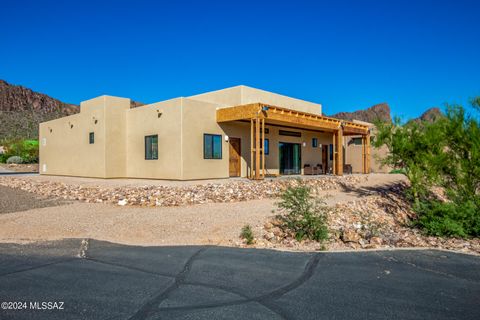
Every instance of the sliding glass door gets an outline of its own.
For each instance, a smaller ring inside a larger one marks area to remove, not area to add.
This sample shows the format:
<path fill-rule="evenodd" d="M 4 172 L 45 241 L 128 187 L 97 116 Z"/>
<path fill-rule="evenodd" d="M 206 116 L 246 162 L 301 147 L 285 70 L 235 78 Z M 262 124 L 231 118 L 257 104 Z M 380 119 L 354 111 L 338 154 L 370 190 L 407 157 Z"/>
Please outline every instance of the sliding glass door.
<path fill-rule="evenodd" d="M 296 143 L 287 143 L 279 142 L 279 154 L 280 170 L 280 174 L 286 174 L 284 175 L 293 174 L 301 174 L 301 145 Z"/>

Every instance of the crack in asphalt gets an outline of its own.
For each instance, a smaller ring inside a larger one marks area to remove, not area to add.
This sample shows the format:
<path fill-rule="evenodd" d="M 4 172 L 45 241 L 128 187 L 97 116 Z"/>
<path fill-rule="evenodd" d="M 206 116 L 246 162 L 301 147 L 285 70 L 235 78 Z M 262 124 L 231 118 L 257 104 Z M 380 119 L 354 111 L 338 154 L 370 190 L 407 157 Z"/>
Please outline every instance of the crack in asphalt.
<path fill-rule="evenodd" d="M 290 283 L 271 292 L 260 296 L 250 298 L 242 294 L 243 299 L 214 303 L 208 303 L 195 305 L 174 307 L 160 308 L 156 309 L 159 311 L 185 311 L 199 309 L 205 309 L 229 306 L 244 304 L 254 302 L 259 304 L 270 310 L 279 316 L 284 319 L 288 318 L 284 313 L 278 310 L 278 306 L 274 304 L 273 300 L 279 298 L 289 292 L 297 288 L 311 278 L 314 273 L 315 269 L 319 262 L 321 254 L 315 254 L 310 259 L 301 275 L 296 279 Z M 215 285 L 208 285 L 201 283 L 184 283 L 219 289 L 239 295 L 238 292 L 226 287 Z"/>
<path fill-rule="evenodd" d="M 17 270 L 1 274 L 0 273 L 0 277 L 5 276 L 7 276 L 13 274 L 25 272 L 33 270 L 39 269 L 50 266 L 66 262 L 68 262 L 78 259 L 76 258 L 66 258 L 68 259 L 63 259 L 59 261 L 52 262 L 31 267 L 19 270 Z"/>
<path fill-rule="evenodd" d="M 0 274 L 0 277 L 29 271 L 39 269 L 50 266 L 66 262 L 69 262 L 77 259 L 78 258 L 85 258 L 86 256 L 86 252 L 88 248 L 88 239 L 83 239 L 80 244 L 79 252 L 78 253 L 76 257 L 72 258 L 67 258 L 52 262 L 38 265 L 23 269 L 13 271 Z"/>
<path fill-rule="evenodd" d="M 223 302 L 226 303 L 232 303 L 224 306 L 234 305 L 238 305 L 250 302 L 256 302 L 278 315 L 283 319 L 288 319 L 279 312 L 279 311 L 272 307 L 265 301 L 260 302 L 258 301 L 252 301 L 253 298 L 233 288 L 217 285 L 207 284 L 199 282 L 184 282 L 183 285 L 189 285 L 210 288 L 227 292 L 241 297 L 244 300 L 234 300 Z M 189 306 L 172 307 L 168 307 L 158 308 L 158 311 L 182 311 L 186 309 L 184 308 L 190 307 L 193 309 L 198 309 L 213 308 L 217 307 L 218 302 L 211 304 L 205 304 Z M 218 307 L 222 307 L 222 305 Z"/>
<path fill-rule="evenodd" d="M 158 312 L 158 305 L 164 300 L 176 289 L 184 282 L 186 277 L 190 271 L 193 263 L 196 258 L 208 248 L 204 247 L 197 251 L 188 259 L 183 268 L 174 278 L 174 283 L 167 288 L 163 290 L 140 308 L 133 316 L 128 319 L 132 320 L 145 319 L 149 316 L 157 312 Z"/>
<path fill-rule="evenodd" d="M 245 299 L 250 299 L 253 297 L 248 296 L 243 293 L 232 288 L 220 285 L 208 284 L 203 283 L 201 282 L 189 281 L 182 284 L 187 285 L 188 285 L 204 287 L 214 289 L 225 291 L 241 297 Z"/>
<path fill-rule="evenodd" d="M 147 274 L 165 277 L 170 278 L 175 278 L 175 275 L 155 272 L 139 268 L 121 264 L 117 263 L 109 262 L 90 257 L 87 257 L 86 260 L 101 264 L 118 267 L 130 270 Z"/>
<path fill-rule="evenodd" d="M 401 260 L 401 259 L 391 256 L 389 257 L 384 255 L 380 252 L 375 252 L 375 254 L 383 259 L 388 261 L 393 262 L 404 264 L 417 269 L 431 273 L 444 276 L 450 278 L 461 279 L 459 280 L 467 281 L 480 282 L 475 280 L 462 278 L 455 275 L 451 274 L 445 272 L 432 269 L 419 266 L 411 262 Z"/>
<path fill-rule="evenodd" d="M 92 262 L 106 265 L 110 266 L 114 266 L 122 268 L 129 270 L 143 273 L 153 275 L 171 278 L 175 278 L 175 275 L 171 274 L 161 273 L 150 271 L 143 269 L 114 262 L 110 262 L 98 259 L 93 257 L 87 256 L 87 251 L 90 247 L 90 244 L 89 239 L 83 239 L 81 243 L 80 251 L 79 252 L 78 257 Z"/>

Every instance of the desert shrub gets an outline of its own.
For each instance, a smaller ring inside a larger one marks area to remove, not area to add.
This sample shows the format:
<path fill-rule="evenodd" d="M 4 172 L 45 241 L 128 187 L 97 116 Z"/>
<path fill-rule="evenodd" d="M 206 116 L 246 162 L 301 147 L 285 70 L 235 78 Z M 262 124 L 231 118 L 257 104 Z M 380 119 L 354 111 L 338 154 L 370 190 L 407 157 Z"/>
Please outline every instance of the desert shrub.
<path fill-rule="evenodd" d="M 249 245 L 253 244 L 254 238 L 253 232 L 250 226 L 251 225 L 246 225 L 242 228 L 241 232 L 240 237 L 245 240 L 248 245 Z"/>
<path fill-rule="evenodd" d="M 8 158 L 6 162 L 8 164 L 19 164 L 23 163 L 23 159 L 21 157 L 17 156 L 12 156 Z"/>
<path fill-rule="evenodd" d="M 39 144 L 37 140 L 14 140 L 5 143 L 7 151 L 2 158 L 7 159 L 10 157 L 15 156 L 21 157 L 23 159 L 23 163 L 37 163 L 39 156 Z"/>
<path fill-rule="evenodd" d="M 5 153 L 4 154 L 0 154 L 0 163 L 6 163 L 7 160 L 9 156 Z"/>
<path fill-rule="evenodd" d="M 414 223 L 423 228 L 427 234 L 437 236 L 453 236 L 457 237 L 480 236 L 480 215 L 476 206 L 473 201 L 467 201 L 462 203 L 450 202 L 444 203 L 437 201 L 423 201 L 417 210 L 420 214 L 419 219 Z"/>
<path fill-rule="evenodd" d="M 315 240 L 320 242 L 328 238 L 328 230 L 326 222 L 326 207 L 323 200 L 313 196 L 310 187 L 299 181 L 297 185 L 288 187 L 281 195 L 281 201 L 277 204 L 282 213 L 281 218 L 285 229 L 294 233 L 295 237 L 298 241 L 305 239 Z"/>
<path fill-rule="evenodd" d="M 407 195 L 411 198 L 413 209 L 417 212 L 418 219 L 414 223 L 421 228 L 428 234 L 440 236 L 467 237 L 480 236 L 480 127 L 478 119 L 468 112 L 461 106 L 447 106 L 446 115 L 433 122 L 409 123 L 402 125 L 398 122 L 391 124 L 378 124 L 379 133 L 377 137 L 376 146 L 384 144 L 389 148 L 389 155 L 383 159 L 384 163 L 403 169 L 410 183 Z M 445 190 L 447 201 L 439 200 L 432 192 L 438 186 Z M 472 100 L 472 105 L 475 109 L 480 110 L 480 98 Z"/>

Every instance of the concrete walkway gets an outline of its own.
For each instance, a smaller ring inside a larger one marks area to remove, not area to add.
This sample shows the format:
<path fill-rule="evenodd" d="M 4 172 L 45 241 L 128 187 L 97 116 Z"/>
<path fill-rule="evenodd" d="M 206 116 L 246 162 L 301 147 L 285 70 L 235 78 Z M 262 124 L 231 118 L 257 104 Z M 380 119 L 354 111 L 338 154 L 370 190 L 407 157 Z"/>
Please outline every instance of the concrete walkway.
<path fill-rule="evenodd" d="M 1 319 L 257 319 L 478 319 L 480 312 L 480 257 L 437 251 L 386 251 L 351 253 L 294 253 L 263 250 L 200 246 L 168 247 L 146 247 L 126 246 L 92 240 L 71 240 L 26 245 L 12 244 L 0 244 L 0 301 L 27 301 L 27 310 L 0 310 Z M 32 310 L 29 302 L 56 302 L 58 307 L 61 302 L 63 310 Z"/>

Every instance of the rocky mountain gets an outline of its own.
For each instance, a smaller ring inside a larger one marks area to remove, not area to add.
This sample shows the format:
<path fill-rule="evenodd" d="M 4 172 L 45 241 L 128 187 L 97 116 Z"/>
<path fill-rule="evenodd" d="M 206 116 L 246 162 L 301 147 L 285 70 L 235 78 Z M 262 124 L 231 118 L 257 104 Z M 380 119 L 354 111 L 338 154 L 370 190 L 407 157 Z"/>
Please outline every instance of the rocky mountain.
<path fill-rule="evenodd" d="M 66 103 L 48 96 L 44 94 L 36 92 L 22 86 L 10 84 L 0 79 L 0 141 L 4 139 L 20 138 L 25 139 L 33 139 L 38 137 L 38 123 L 73 114 L 79 112 L 79 107 L 75 105 Z"/>
<path fill-rule="evenodd" d="M 389 105 L 386 103 L 381 103 L 364 110 L 360 110 L 353 112 L 342 112 L 332 115 L 332 117 L 336 118 L 350 121 L 354 120 L 358 120 L 373 123 L 378 120 L 389 122 L 393 121 L 392 120 L 390 112 L 391 112 Z"/>
<path fill-rule="evenodd" d="M 27 112 L 50 113 L 58 113 L 66 115 L 77 113 L 79 111 L 79 107 L 75 105 L 62 102 L 62 101 L 52 98 L 47 95 L 33 91 L 22 86 L 10 84 L 3 80 L 0 80 L 0 111 L 15 112 Z"/>
<path fill-rule="evenodd" d="M 63 102 L 49 96 L 32 90 L 19 85 L 10 84 L 3 80 L 0 80 L 0 140 L 20 138 L 25 139 L 34 139 L 38 137 L 38 125 L 42 122 L 78 113 L 80 110 L 79 106 Z M 131 107 L 134 108 L 144 105 L 142 102 L 131 101 Z"/>
<path fill-rule="evenodd" d="M 433 122 L 445 116 L 441 111 L 439 108 L 435 107 L 433 108 L 431 108 L 424 112 L 419 118 L 413 120 L 419 121 L 418 120 L 422 121 Z"/>
<path fill-rule="evenodd" d="M 353 112 L 341 112 L 331 116 L 333 117 L 350 121 L 354 120 L 358 120 L 373 123 L 377 120 L 391 122 L 392 120 L 390 112 L 390 106 L 386 103 L 381 103 L 364 110 L 360 110 Z M 423 121 L 433 122 L 440 118 L 444 116 L 444 115 L 440 109 L 436 107 L 432 107 L 434 108 L 427 109 L 420 117 L 409 120 L 408 122 L 415 122 L 419 123 Z"/>

